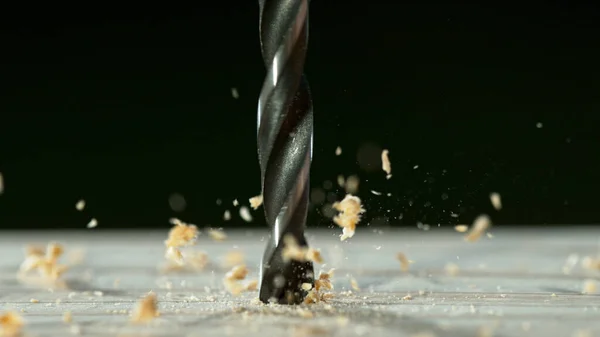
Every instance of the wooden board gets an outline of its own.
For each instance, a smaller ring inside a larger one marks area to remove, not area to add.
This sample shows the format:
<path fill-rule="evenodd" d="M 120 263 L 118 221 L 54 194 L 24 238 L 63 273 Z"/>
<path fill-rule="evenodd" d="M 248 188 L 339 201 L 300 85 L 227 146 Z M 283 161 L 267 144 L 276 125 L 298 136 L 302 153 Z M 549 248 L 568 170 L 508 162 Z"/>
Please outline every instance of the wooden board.
<path fill-rule="evenodd" d="M 256 278 L 267 232 L 230 231 L 225 242 L 214 242 L 202 235 L 195 248 L 207 253 L 212 263 L 200 272 L 163 274 L 158 268 L 163 262 L 165 232 L 106 232 L 95 230 L 80 232 L 2 232 L 0 238 L 0 311 L 14 310 L 21 313 L 27 322 L 23 332 L 28 336 L 67 336 L 74 332 L 86 336 L 418 336 L 489 336 L 481 333 L 492 332 L 494 336 L 577 336 L 578 329 L 600 334 L 600 296 L 593 294 L 582 294 L 584 280 L 598 278 L 598 273 L 582 269 L 579 263 L 564 271 L 567 257 L 597 256 L 600 231 L 594 228 L 563 227 L 558 229 L 499 229 L 493 232 L 494 238 L 485 237 L 474 243 L 465 242 L 461 233 L 434 228 L 429 231 L 362 228 L 352 240 L 339 242 L 338 230 L 310 231 L 308 237 L 312 246 L 322 250 L 326 264 L 316 270 L 335 268 L 335 297 L 330 303 L 307 306 L 314 314 L 314 318 L 303 318 L 295 307 L 259 305 L 256 301 L 257 291 L 234 297 L 223 291 L 222 279 L 227 269 L 221 266 L 225 255 L 234 248 L 243 251 L 251 271 L 248 279 Z M 68 261 L 70 252 L 86 249 L 86 260 L 65 275 L 66 290 L 25 283 L 16 278 L 16 272 L 23 259 L 23 246 L 29 243 L 46 243 L 52 240 L 63 243 L 66 249 L 64 260 Z M 146 326 L 131 325 L 129 314 L 136 301 L 150 290 L 157 292 L 161 316 Z M 400 250 L 413 262 L 409 272 L 402 272 L 395 256 Z M 351 276 L 357 280 L 362 290 L 349 292 Z M 64 311 L 72 311 L 73 324 L 62 323 Z M 447 268 L 449 262 L 459 267 L 457 275 L 449 275 Z M 412 299 L 402 299 L 410 293 Z"/>

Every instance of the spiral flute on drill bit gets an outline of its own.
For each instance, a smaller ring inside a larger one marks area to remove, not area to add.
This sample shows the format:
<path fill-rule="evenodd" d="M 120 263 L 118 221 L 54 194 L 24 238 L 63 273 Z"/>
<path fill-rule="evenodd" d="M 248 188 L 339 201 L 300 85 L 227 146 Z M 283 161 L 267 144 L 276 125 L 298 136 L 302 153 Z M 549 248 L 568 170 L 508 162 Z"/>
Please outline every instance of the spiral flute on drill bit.
<path fill-rule="evenodd" d="M 302 283 L 314 283 L 313 267 L 311 262 L 290 261 L 282 259 L 283 236 L 292 236 L 300 246 L 308 246 L 304 234 L 308 204 L 309 173 L 312 155 L 313 120 L 312 103 L 308 85 L 303 72 L 306 54 L 308 34 L 308 0 L 259 0 L 260 10 L 260 35 L 262 54 L 267 72 L 258 103 L 258 150 L 266 221 L 272 229 L 272 235 L 268 242 L 262 261 L 259 299 L 264 302 L 275 302 L 283 304 L 299 304 L 307 294 L 302 288 Z"/>

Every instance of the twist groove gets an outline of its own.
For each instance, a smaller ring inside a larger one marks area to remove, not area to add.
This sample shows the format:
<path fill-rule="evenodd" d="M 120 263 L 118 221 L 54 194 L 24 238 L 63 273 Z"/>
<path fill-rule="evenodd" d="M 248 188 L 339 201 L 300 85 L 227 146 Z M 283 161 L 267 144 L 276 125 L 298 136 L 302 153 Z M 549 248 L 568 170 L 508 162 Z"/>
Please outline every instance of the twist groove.
<path fill-rule="evenodd" d="M 308 0 L 260 0 L 260 30 L 261 50 L 267 73 L 261 92 L 258 104 L 258 131 L 257 138 L 264 208 L 266 221 L 272 229 L 272 235 L 268 243 L 262 260 L 259 298 L 264 302 L 274 301 L 284 304 L 292 304 L 301 302 L 306 294 L 301 288 L 302 283 L 313 283 L 313 265 L 309 262 L 283 261 L 281 254 L 284 236 L 291 234 L 302 247 L 307 245 L 304 233 L 308 204 L 309 171 L 312 158 L 313 119 L 312 102 L 308 84 L 303 72 L 306 55 L 308 32 Z"/>

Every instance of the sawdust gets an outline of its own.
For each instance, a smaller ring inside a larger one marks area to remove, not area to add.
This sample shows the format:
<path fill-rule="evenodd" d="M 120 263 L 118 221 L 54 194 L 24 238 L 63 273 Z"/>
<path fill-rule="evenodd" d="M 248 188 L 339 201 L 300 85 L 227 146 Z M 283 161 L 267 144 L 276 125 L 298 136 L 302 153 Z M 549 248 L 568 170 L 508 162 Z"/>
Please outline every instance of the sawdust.
<path fill-rule="evenodd" d="M 401 267 L 401 271 L 406 272 L 409 270 L 410 266 L 413 262 L 414 261 L 409 260 L 404 253 L 400 252 L 399 251 L 396 255 L 396 259 L 400 262 Z"/>
<path fill-rule="evenodd" d="M 360 178 L 356 175 L 351 175 L 346 179 L 344 187 L 346 192 L 347 193 L 351 194 L 355 194 L 358 192 L 360 183 Z"/>
<path fill-rule="evenodd" d="M 454 226 L 455 231 L 460 232 L 458 233 L 463 233 L 467 232 L 469 228 L 468 227 L 467 225 L 458 225 Z"/>
<path fill-rule="evenodd" d="M 0 315 L 0 336 L 7 337 L 15 337 L 20 335 L 23 327 L 25 323 L 22 317 L 18 314 L 14 312 L 7 312 Z"/>
<path fill-rule="evenodd" d="M 335 210 L 339 212 L 333 219 L 334 223 L 343 229 L 343 232 L 340 236 L 340 240 L 343 241 L 354 236 L 356 229 L 356 225 L 361 221 L 361 216 L 365 211 L 362 207 L 360 198 L 359 198 L 348 193 L 343 200 L 339 202 L 335 202 L 332 206 Z"/>
<path fill-rule="evenodd" d="M 350 282 L 351 288 L 355 291 L 359 291 L 361 290 L 357 280 L 355 278 L 351 277 L 350 278 Z"/>
<path fill-rule="evenodd" d="M 593 337 L 594 335 L 591 330 L 587 329 L 580 329 L 573 332 L 572 337 Z"/>
<path fill-rule="evenodd" d="M 223 280 L 224 285 L 226 290 L 231 294 L 235 296 L 239 295 L 245 291 L 252 291 L 256 290 L 258 285 L 258 281 L 253 280 L 248 282 L 244 285 L 241 281 L 245 280 L 249 272 L 248 268 L 244 264 L 235 266 L 228 272 L 226 274 Z"/>
<path fill-rule="evenodd" d="M 345 186 L 345 179 L 344 175 L 341 175 L 341 174 L 337 176 L 337 182 L 338 186 L 343 187 Z"/>
<path fill-rule="evenodd" d="M 210 261 L 207 253 L 197 250 L 190 250 L 185 252 L 180 252 L 181 254 L 180 260 L 175 261 L 171 260 L 167 260 L 167 265 L 162 268 L 162 273 L 181 272 L 195 272 L 202 271 L 209 265 Z"/>
<path fill-rule="evenodd" d="M 587 280 L 585 280 L 583 284 L 583 291 L 581 291 L 585 294 L 593 294 L 597 292 L 597 284 L 595 280 L 589 279 Z"/>
<path fill-rule="evenodd" d="M 224 241 L 227 239 L 227 235 L 226 234 L 222 228 L 216 228 L 218 229 L 213 228 L 209 228 L 207 231 L 208 234 L 211 239 L 215 241 Z"/>
<path fill-rule="evenodd" d="M 59 258 L 64 254 L 64 248 L 59 244 L 55 242 L 50 242 L 47 246 L 45 250 L 38 246 L 28 246 L 26 249 L 26 256 L 19 269 L 19 276 L 25 276 L 32 271 L 37 271 L 40 277 L 45 280 L 56 281 L 67 271 L 68 267 L 67 265 L 58 264 Z"/>
<path fill-rule="evenodd" d="M 86 205 L 86 204 L 85 200 L 82 199 L 78 201 L 75 206 L 76 210 L 81 211 L 83 211 Z"/>
<path fill-rule="evenodd" d="M 331 336 L 331 331 L 327 329 L 322 327 L 315 326 L 297 325 L 299 326 L 294 326 L 291 336 L 292 337 L 302 337 L 323 336 Z"/>
<path fill-rule="evenodd" d="M 438 336 L 434 333 L 429 331 L 423 331 L 415 334 L 413 334 L 409 337 L 436 337 Z"/>
<path fill-rule="evenodd" d="M 256 196 L 249 199 L 250 206 L 255 210 L 259 208 L 263 203 L 263 194 Z"/>
<path fill-rule="evenodd" d="M 71 311 L 67 311 L 63 313 L 62 319 L 64 323 L 68 324 L 72 323 L 72 319 L 73 320 Z"/>
<path fill-rule="evenodd" d="M 600 270 L 600 258 L 589 256 L 584 256 L 581 262 L 581 266 L 585 269 L 592 270 Z"/>
<path fill-rule="evenodd" d="M 246 222 L 252 222 L 253 220 L 253 218 L 248 208 L 249 207 L 243 206 L 241 208 L 240 206 L 239 213 L 240 217 Z"/>
<path fill-rule="evenodd" d="M 333 285 L 331 281 L 335 269 L 331 269 L 327 272 L 321 272 L 319 276 L 315 281 L 315 285 L 308 290 L 308 293 L 304 301 L 305 304 L 313 304 L 321 302 L 327 302 L 335 296 L 333 294 L 327 291 L 333 290 Z M 305 288 L 304 283 L 301 287 Z"/>
<path fill-rule="evenodd" d="M 241 251 L 237 250 L 235 250 L 228 252 L 224 257 L 223 262 L 223 266 L 226 268 L 231 268 L 237 265 L 239 265 L 244 264 L 245 260 L 245 256 L 244 255 Z"/>
<path fill-rule="evenodd" d="M 489 195 L 490 201 L 494 208 L 498 211 L 502 209 L 502 203 L 500 194 L 496 192 L 494 192 Z"/>
<path fill-rule="evenodd" d="M 469 233 L 465 237 L 466 242 L 474 242 L 480 239 L 481 236 L 484 235 L 491 225 L 491 220 L 488 215 L 482 214 L 475 219 Z"/>
<path fill-rule="evenodd" d="M 386 178 L 389 179 L 392 177 L 391 170 L 391 163 L 389 159 L 389 150 L 385 149 L 384 149 L 381 154 L 382 168 L 383 171 L 387 173 Z"/>
<path fill-rule="evenodd" d="M 238 99 L 239 97 L 239 93 L 237 89 L 238 88 L 232 87 L 231 90 L 231 94 L 234 99 Z"/>
<path fill-rule="evenodd" d="M 323 259 L 321 253 L 317 250 L 312 248 L 304 247 L 300 246 L 294 236 L 290 234 L 286 234 L 283 239 L 284 246 L 282 250 L 282 257 L 284 261 L 288 261 L 292 260 L 302 262 L 310 261 L 316 263 L 323 263 Z"/>
<path fill-rule="evenodd" d="M 158 308 L 157 303 L 157 297 L 154 292 L 150 292 L 142 299 L 138 302 L 132 313 L 131 321 L 134 323 L 146 323 L 150 321 L 159 316 Z"/>
<path fill-rule="evenodd" d="M 180 249 L 189 246 L 194 245 L 199 234 L 198 227 L 192 224 L 188 224 L 176 218 L 170 219 L 170 223 L 174 225 L 169 232 L 167 240 L 164 243 L 167 249 L 165 255 L 166 259 L 180 265 L 184 265 L 184 260 L 183 255 Z"/>
<path fill-rule="evenodd" d="M 92 229 L 97 227 L 98 226 L 98 222 L 97 219 L 93 218 L 91 219 L 90 220 L 86 226 L 88 229 Z"/>
<path fill-rule="evenodd" d="M 446 264 L 445 269 L 447 275 L 451 276 L 455 276 L 459 274 L 460 269 L 458 265 L 454 263 L 450 262 Z"/>

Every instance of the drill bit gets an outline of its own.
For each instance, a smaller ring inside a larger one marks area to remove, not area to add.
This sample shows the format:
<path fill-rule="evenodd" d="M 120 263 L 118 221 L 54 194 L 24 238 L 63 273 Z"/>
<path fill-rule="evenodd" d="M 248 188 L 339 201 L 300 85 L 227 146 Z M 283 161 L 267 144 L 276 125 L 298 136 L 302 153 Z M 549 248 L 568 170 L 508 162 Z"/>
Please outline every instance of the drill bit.
<path fill-rule="evenodd" d="M 258 102 L 258 134 L 257 138 L 265 218 L 272 231 L 261 264 L 259 299 L 264 303 L 273 302 L 283 304 L 301 304 L 307 292 L 301 288 L 303 283 L 314 284 L 314 273 L 312 263 L 308 261 L 285 260 L 282 255 L 284 237 L 291 236 L 301 247 L 306 248 L 307 244 L 304 234 L 308 204 L 309 171 L 312 158 L 313 119 L 311 95 L 303 71 L 306 54 L 308 34 L 308 0 L 259 0 L 260 14 L 260 38 L 263 60 L 267 69 L 267 73 Z"/>

